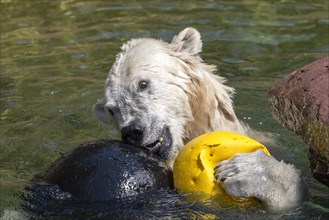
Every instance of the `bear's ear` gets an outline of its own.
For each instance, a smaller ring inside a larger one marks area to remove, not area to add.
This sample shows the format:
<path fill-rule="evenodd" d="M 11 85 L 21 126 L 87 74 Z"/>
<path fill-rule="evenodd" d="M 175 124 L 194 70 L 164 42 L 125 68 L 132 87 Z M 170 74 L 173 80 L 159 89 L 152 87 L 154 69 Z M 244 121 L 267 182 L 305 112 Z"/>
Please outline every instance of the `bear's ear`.
<path fill-rule="evenodd" d="M 105 107 L 106 102 L 104 98 L 100 98 L 102 99 L 98 99 L 96 103 L 93 106 L 93 110 L 99 120 L 104 123 L 109 124 L 110 120 L 109 116 L 108 115 L 105 111 L 104 105 Z"/>
<path fill-rule="evenodd" d="M 176 52 L 186 52 L 191 54 L 192 55 L 196 55 L 201 52 L 202 48 L 202 43 L 200 33 L 194 28 L 190 27 L 186 28 L 173 38 L 171 44 Z"/>

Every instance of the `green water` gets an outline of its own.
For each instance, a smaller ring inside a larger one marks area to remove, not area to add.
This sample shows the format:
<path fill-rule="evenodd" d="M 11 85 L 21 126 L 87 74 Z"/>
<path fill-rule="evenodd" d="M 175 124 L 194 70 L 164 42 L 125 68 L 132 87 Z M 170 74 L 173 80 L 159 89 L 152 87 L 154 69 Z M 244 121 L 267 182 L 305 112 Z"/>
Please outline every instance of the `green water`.
<path fill-rule="evenodd" d="M 241 119 L 257 129 L 274 133 L 282 145 L 279 149 L 279 157 L 301 168 L 311 194 L 301 209 L 309 210 L 303 215 L 320 219 L 329 215 L 329 189 L 312 178 L 308 166 L 307 147 L 299 137 L 283 128 L 272 118 L 266 94 L 267 90 L 278 80 L 293 70 L 319 58 L 327 56 L 329 51 L 328 32 L 329 20 L 327 0 L 309 0 L 255 1 L 251 0 L 231 1 L 106 1 L 99 0 L 87 1 L 69 0 L 65 1 L 27 0 L 0 0 L 1 20 L 1 59 L 0 82 L 1 88 L 0 111 L 1 115 L 0 192 L 0 216 L 17 206 L 19 199 L 15 196 L 24 186 L 34 174 L 44 170 L 62 153 L 83 142 L 103 138 L 119 138 L 118 134 L 115 130 L 97 122 L 91 110 L 92 105 L 103 93 L 103 82 L 122 43 L 134 37 L 152 37 L 170 41 L 171 37 L 187 26 L 193 26 L 201 32 L 204 44 L 202 56 L 207 63 L 216 64 L 221 75 L 229 79 L 229 85 L 236 88 L 235 104 L 237 113 Z"/>

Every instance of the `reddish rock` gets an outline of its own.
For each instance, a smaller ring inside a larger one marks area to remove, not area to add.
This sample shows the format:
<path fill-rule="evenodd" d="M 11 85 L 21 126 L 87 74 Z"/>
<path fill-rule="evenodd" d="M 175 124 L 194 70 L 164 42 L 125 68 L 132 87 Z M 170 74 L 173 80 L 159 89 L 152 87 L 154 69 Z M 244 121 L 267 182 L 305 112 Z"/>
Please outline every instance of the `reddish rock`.
<path fill-rule="evenodd" d="M 279 123 L 301 136 L 306 143 L 310 146 L 308 155 L 311 163 L 311 168 L 314 178 L 329 186 L 329 57 L 325 57 L 294 71 L 281 80 L 270 89 L 268 93 L 273 115 Z"/>

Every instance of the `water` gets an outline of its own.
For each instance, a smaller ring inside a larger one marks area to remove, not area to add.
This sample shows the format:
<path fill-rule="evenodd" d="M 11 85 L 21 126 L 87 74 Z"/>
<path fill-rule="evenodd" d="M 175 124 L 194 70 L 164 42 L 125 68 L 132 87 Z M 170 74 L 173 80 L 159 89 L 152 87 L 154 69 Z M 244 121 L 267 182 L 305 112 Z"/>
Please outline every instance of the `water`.
<path fill-rule="evenodd" d="M 301 208 L 283 216 L 263 214 L 269 218 L 294 219 L 325 219 L 329 214 L 329 189 L 312 178 L 308 166 L 307 147 L 299 137 L 281 127 L 271 115 L 266 92 L 275 82 L 293 70 L 321 57 L 327 56 L 329 50 L 328 33 L 329 17 L 328 12 L 329 8 L 327 0 L 308 0 L 256 1 L 252 0 L 230 1 L 81 1 L 1 0 L 1 68 L 0 73 L 1 97 L 0 101 L 1 123 L 1 136 L 0 173 L 1 177 L 0 200 L 0 216 L 11 211 L 19 204 L 20 200 L 16 195 L 26 184 L 33 175 L 45 170 L 61 153 L 67 151 L 84 142 L 102 138 L 119 138 L 118 134 L 115 130 L 97 122 L 91 110 L 93 103 L 102 96 L 104 79 L 122 43 L 134 37 L 152 37 L 170 41 L 171 37 L 187 26 L 193 26 L 201 32 L 204 44 L 202 56 L 207 63 L 216 64 L 221 75 L 229 79 L 229 85 L 236 88 L 235 105 L 239 118 L 257 129 L 270 132 L 276 135 L 282 145 L 278 150 L 280 158 L 294 164 L 301 170 L 309 188 L 309 196 Z M 238 211 L 221 209 L 212 204 L 206 203 L 188 208 L 196 218 L 218 218 L 240 216 Z M 177 217 L 180 209 L 166 205 L 168 216 Z M 148 217 L 145 209 L 135 210 L 137 216 Z M 164 200 L 164 204 L 172 204 Z"/>

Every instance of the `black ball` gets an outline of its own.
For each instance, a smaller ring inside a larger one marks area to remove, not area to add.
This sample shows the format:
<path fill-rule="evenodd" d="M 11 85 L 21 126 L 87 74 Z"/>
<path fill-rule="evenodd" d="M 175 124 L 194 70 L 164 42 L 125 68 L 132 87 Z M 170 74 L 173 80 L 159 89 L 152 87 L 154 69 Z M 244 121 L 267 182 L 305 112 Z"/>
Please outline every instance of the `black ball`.
<path fill-rule="evenodd" d="M 173 177 L 172 172 L 169 167 L 154 154 L 147 149 L 126 144 L 121 141 L 115 140 L 99 140 L 82 145 L 55 161 L 48 171 L 42 175 L 37 177 L 34 181 L 58 185 L 63 192 L 67 192 L 76 198 L 84 200 L 96 201 L 128 197 L 151 190 L 155 190 L 167 188 L 173 188 Z"/>

